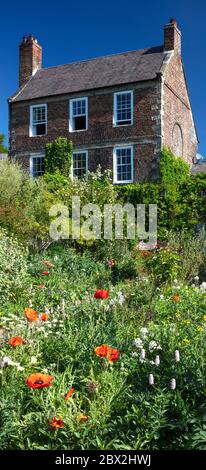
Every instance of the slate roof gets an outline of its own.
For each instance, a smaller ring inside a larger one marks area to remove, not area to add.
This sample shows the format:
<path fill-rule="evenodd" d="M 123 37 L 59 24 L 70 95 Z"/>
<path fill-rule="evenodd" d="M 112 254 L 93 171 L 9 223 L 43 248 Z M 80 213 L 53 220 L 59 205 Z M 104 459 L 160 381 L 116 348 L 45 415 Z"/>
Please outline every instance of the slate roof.
<path fill-rule="evenodd" d="M 155 79 L 161 68 L 164 58 L 164 53 L 163 46 L 160 46 L 151 48 L 111 55 L 83 61 L 76 62 L 65 65 L 41 69 L 30 79 L 20 92 L 16 92 L 10 99 L 13 101 L 29 100 L 39 98 L 83 91 L 107 87 L 132 83 L 140 81 Z"/>

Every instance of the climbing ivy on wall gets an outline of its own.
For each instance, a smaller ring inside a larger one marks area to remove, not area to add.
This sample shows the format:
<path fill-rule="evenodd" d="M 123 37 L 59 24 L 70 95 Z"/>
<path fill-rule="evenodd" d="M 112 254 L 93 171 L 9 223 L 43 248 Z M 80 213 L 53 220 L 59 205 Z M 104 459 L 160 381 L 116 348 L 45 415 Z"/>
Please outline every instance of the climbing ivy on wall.
<path fill-rule="evenodd" d="M 162 190 L 167 194 L 167 200 L 174 203 L 177 200 L 180 187 L 184 184 L 189 183 L 190 177 L 190 173 L 189 166 L 182 158 L 174 156 L 171 150 L 164 147 L 162 151 L 162 157 L 161 155 L 160 166 L 161 184 Z"/>
<path fill-rule="evenodd" d="M 57 172 L 67 177 L 70 176 L 71 164 L 72 154 L 72 150 L 73 146 L 71 141 L 66 138 L 62 137 L 58 137 L 57 139 L 50 143 L 46 144 L 45 151 L 45 172 L 48 173 L 53 174 Z"/>

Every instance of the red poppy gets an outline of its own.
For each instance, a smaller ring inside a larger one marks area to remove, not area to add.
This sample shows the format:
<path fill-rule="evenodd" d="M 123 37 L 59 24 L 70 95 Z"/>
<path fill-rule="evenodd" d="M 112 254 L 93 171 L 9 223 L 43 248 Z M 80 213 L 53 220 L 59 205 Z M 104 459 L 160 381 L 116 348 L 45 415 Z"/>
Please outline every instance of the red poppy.
<path fill-rule="evenodd" d="M 9 344 L 13 347 L 14 347 L 24 344 L 25 342 L 22 337 L 18 336 L 14 337 L 11 337 L 9 341 Z"/>
<path fill-rule="evenodd" d="M 24 309 L 24 313 L 28 321 L 32 322 L 33 321 L 37 321 L 38 319 L 38 313 L 33 309 L 29 307 Z"/>
<path fill-rule="evenodd" d="M 95 348 L 95 354 L 98 356 L 102 357 L 106 357 L 108 349 L 108 346 L 104 344 Z"/>
<path fill-rule="evenodd" d="M 40 316 L 40 320 L 44 321 L 48 321 L 48 319 L 49 317 L 47 313 L 42 313 Z"/>
<path fill-rule="evenodd" d="M 32 374 L 27 378 L 26 383 L 29 387 L 34 389 L 38 388 L 47 387 L 51 385 L 51 381 L 53 380 L 53 376 L 41 373 L 35 373 L 33 374 Z"/>
<path fill-rule="evenodd" d="M 73 394 L 75 390 L 74 388 L 70 388 L 69 390 L 65 395 L 65 401 L 67 401 L 70 397 L 71 399 L 71 397 Z"/>
<path fill-rule="evenodd" d="M 108 298 L 109 292 L 110 291 L 106 290 L 96 289 L 94 296 L 95 299 L 104 299 Z"/>
<path fill-rule="evenodd" d="M 181 297 L 179 296 L 181 295 L 175 294 L 171 297 L 171 300 L 176 301 L 174 302 L 180 301 Z"/>
<path fill-rule="evenodd" d="M 43 270 L 42 275 L 49 275 L 49 271 L 44 271 Z"/>
<path fill-rule="evenodd" d="M 95 348 L 95 354 L 98 356 L 107 358 L 108 361 L 111 362 L 117 361 L 119 358 L 119 350 L 115 348 L 113 348 L 107 345 L 104 344 L 100 346 Z"/>
<path fill-rule="evenodd" d="M 62 418 L 58 418 L 55 416 L 54 416 L 49 424 L 51 426 L 49 427 L 56 428 L 62 428 L 63 426 L 63 422 Z"/>
<path fill-rule="evenodd" d="M 106 356 L 109 361 L 112 362 L 117 361 L 119 358 L 119 353 L 118 349 L 112 348 L 108 348 L 107 356 Z"/>

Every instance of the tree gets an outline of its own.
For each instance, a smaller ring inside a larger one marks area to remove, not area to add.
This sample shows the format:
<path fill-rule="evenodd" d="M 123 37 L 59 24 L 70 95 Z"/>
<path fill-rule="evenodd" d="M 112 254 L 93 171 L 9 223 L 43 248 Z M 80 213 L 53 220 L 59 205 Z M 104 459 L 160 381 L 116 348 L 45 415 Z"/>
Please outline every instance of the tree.
<path fill-rule="evenodd" d="M 59 137 L 51 143 L 46 144 L 45 153 L 45 172 L 51 174 L 56 172 L 60 173 L 66 177 L 70 175 L 71 164 L 72 152 L 72 142 L 67 139 L 68 138 Z"/>
<path fill-rule="evenodd" d="M 5 141 L 5 136 L 4 134 L 0 134 L 0 153 L 7 153 L 8 151 L 7 147 L 4 145 Z"/>

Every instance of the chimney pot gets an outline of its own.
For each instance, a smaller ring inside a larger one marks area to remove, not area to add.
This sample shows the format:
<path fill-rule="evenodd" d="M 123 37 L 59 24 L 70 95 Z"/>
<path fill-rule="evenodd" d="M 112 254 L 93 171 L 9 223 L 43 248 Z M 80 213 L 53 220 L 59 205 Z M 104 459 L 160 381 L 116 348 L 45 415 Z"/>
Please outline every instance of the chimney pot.
<path fill-rule="evenodd" d="M 170 24 L 175 24 L 177 27 L 177 23 L 176 19 L 172 18 L 170 20 Z"/>

